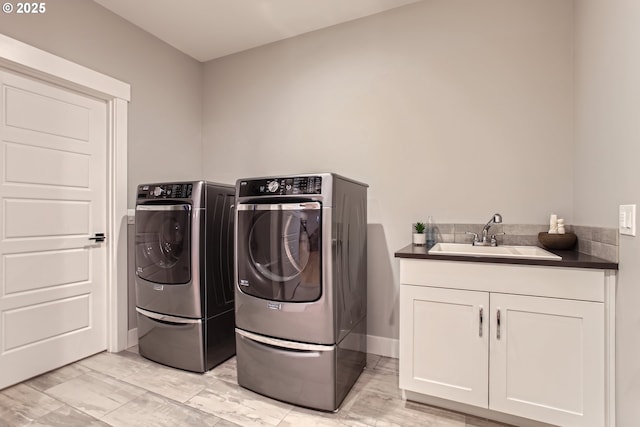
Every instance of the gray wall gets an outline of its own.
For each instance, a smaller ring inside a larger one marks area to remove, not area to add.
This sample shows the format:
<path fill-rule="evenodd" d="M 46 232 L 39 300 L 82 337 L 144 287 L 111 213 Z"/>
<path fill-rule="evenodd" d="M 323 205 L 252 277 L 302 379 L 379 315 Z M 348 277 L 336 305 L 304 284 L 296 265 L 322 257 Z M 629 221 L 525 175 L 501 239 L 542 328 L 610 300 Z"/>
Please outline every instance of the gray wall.
<path fill-rule="evenodd" d="M 501 212 L 506 222 L 514 224 L 545 224 L 553 211 L 571 223 L 573 186 L 572 105 L 572 1 L 566 0 L 507 1 L 434 0 L 415 4 L 205 63 L 203 134 L 203 171 L 207 178 L 227 182 L 248 176 L 325 171 L 332 171 L 369 183 L 369 335 L 398 338 L 398 264 L 392 254 L 411 241 L 411 224 L 432 214 L 437 222 L 478 223 L 487 221 L 494 212 Z"/>
<path fill-rule="evenodd" d="M 202 174 L 201 163 L 202 64 L 164 43 L 95 3 L 87 0 L 56 0 L 47 2 L 47 12 L 41 15 L 0 14 L 0 32 L 8 36 L 131 84 L 131 101 L 129 106 L 128 151 L 129 207 L 135 206 L 135 185 L 145 182 L 199 178 Z"/>
<path fill-rule="evenodd" d="M 135 206 L 135 189 L 138 184 L 161 181 L 201 179 L 201 130 L 203 65 L 93 2 L 85 0 L 57 0 L 47 2 L 47 12 L 42 15 L 0 14 L 0 30 L 3 34 L 131 84 L 131 100 L 128 112 L 128 206 Z M 130 268 L 129 281 L 129 328 L 136 328 L 133 275 Z M 133 250 L 128 253 L 129 265 L 133 262 Z M 133 237 L 129 235 L 129 247 L 133 249 Z M 134 227 L 128 226 L 130 234 Z"/>
<path fill-rule="evenodd" d="M 617 227 L 618 204 L 640 204 L 640 169 L 637 162 L 640 157 L 640 27 L 640 2 L 627 0 L 580 0 L 575 2 L 576 47 L 575 52 L 575 132 L 576 138 L 574 219 L 578 224 Z M 640 421 L 640 313 L 638 306 L 640 300 L 640 241 L 638 237 L 620 236 L 616 326 L 617 330 L 617 391 L 617 425 L 621 427 L 635 427 Z"/>

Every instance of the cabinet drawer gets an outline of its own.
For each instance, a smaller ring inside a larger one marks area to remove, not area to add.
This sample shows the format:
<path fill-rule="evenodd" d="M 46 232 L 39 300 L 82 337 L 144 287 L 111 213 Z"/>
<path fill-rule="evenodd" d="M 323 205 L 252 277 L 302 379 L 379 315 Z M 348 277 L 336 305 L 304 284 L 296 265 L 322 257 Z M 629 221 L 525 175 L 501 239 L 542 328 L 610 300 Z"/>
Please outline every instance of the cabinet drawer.
<path fill-rule="evenodd" d="M 606 301 L 604 288 L 605 270 L 538 266 L 498 264 L 428 260 L 400 259 L 400 284 L 507 293 L 602 302 Z"/>

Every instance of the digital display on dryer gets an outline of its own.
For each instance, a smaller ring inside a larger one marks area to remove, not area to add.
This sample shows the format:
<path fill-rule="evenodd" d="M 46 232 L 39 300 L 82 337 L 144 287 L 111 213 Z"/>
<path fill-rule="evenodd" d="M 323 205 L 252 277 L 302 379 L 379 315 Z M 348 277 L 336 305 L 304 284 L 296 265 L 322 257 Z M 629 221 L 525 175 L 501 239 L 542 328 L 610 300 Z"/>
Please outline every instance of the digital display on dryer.
<path fill-rule="evenodd" d="M 193 188 L 193 184 L 159 184 L 155 185 L 144 185 L 138 187 L 138 199 L 154 199 L 177 198 L 190 198 L 192 194 Z"/>
<path fill-rule="evenodd" d="M 253 180 L 241 181 L 239 188 L 239 197 L 271 195 L 300 195 L 321 194 L 322 184 L 322 177 L 318 176 L 307 176 L 305 177 L 272 178 Z"/>

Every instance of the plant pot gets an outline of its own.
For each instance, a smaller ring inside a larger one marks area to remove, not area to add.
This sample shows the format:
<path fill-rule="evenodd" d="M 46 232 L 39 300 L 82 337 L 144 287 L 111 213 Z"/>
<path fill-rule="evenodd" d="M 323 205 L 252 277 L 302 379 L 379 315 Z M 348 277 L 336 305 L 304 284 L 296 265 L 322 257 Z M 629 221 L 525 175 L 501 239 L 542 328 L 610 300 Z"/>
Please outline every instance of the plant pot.
<path fill-rule="evenodd" d="M 413 233 L 413 244 L 419 246 L 424 246 L 426 243 L 426 234 L 422 233 Z"/>

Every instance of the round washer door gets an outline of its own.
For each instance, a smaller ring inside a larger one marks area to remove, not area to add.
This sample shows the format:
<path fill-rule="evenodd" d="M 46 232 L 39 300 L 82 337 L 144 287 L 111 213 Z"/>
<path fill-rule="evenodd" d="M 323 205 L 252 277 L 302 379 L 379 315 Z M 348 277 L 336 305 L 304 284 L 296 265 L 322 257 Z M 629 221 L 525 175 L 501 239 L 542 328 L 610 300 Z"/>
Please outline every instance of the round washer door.
<path fill-rule="evenodd" d="M 237 239 L 238 287 L 242 292 L 253 296 L 275 301 L 298 302 L 309 302 L 318 300 L 322 294 L 321 277 L 321 205 L 318 201 L 309 203 L 255 204 L 238 206 Z"/>
<path fill-rule="evenodd" d="M 151 282 L 168 285 L 175 284 L 185 284 L 191 281 L 190 225 L 191 205 L 187 204 L 176 204 L 174 205 L 137 205 L 136 210 L 136 273 L 138 277 Z"/>

